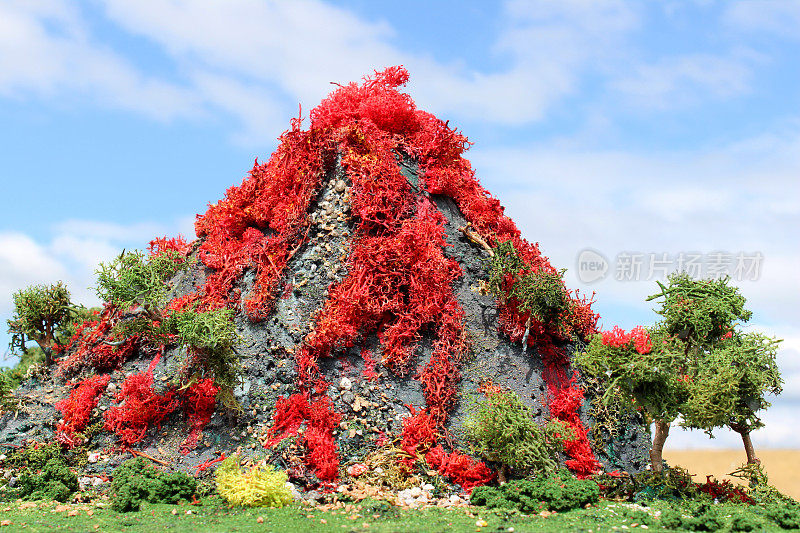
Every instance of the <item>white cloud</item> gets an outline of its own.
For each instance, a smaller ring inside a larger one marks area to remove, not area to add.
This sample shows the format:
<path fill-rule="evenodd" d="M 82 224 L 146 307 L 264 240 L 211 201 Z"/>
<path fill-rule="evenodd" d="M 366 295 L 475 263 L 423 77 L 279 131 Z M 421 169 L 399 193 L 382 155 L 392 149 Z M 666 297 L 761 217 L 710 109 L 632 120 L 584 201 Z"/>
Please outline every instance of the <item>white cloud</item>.
<path fill-rule="evenodd" d="M 726 5 L 725 21 L 733 27 L 749 31 L 762 32 L 795 40 L 800 39 L 800 3 L 794 0 L 761 0 L 756 2 L 747 0 L 730 2 Z"/>
<path fill-rule="evenodd" d="M 641 63 L 635 66 L 631 74 L 612 81 L 612 87 L 627 97 L 628 102 L 636 106 L 661 110 L 680 108 L 701 103 L 709 97 L 726 98 L 742 95 L 750 92 L 753 73 L 749 64 L 743 58 L 732 56 L 717 56 L 706 54 L 694 54 L 664 58 L 654 63 Z"/>
<path fill-rule="evenodd" d="M 142 74 L 119 55 L 102 45 L 92 42 L 75 5 L 56 1 L 42 2 L 13 1 L 0 3 L 0 74 L 0 95 L 26 100 L 33 95 L 56 99 L 91 97 L 93 103 L 140 112 L 154 119 L 194 116 L 198 113 L 196 99 L 184 88 Z"/>
<path fill-rule="evenodd" d="M 584 2 L 516 1 L 507 3 L 493 52 L 507 67 L 492 72 L 468 68 L 463 62 L 445 64 L 432 57 L 405 53 L 391 43 L 395 31 L 387 23 L 368 21 L 346 10 L 315 0 L 288 2 L 258 2 L 254 0 L 234 0 L 222 2 L 174 0 L 170 2 L 105 0 L 107 15 L 124 29 L 158 43 L 184 71 L 203 73 L 194 77 L 202 97 L 242 119 L 246 136 L 263 137 L 265 128 L 249 113 L 266 114 L 268 123 L 276 116 L 271 103 L 300 100 L 306 108 L 314 105 L 331 90 L 329 82 L 348 82 L 389 65 L 404 64 L 413 72 L 412 89 L 418 104 L 433 111 L 506 124 L 521 124 L 541 119 L 553 105 L 576 90 L 587 66 L 604 61 L 606 55 L 617 56 L 620 41 L 639 21 L 630 5 L 622 2 L 590 3 Z"/>

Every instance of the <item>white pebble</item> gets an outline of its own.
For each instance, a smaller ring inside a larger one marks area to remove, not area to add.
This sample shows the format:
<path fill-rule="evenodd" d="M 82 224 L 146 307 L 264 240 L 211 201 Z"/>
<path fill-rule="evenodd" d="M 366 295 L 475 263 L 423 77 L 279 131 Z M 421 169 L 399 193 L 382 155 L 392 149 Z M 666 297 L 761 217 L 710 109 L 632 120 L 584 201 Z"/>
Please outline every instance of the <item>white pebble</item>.
<path fill-rule="evenodd" d="M 340 389 L 343 390 L 350 390 L 352 387 L 352 383 L 350 379 L 346 377 L 343 377 L 340 381 Z"/>
<path fill-rule="evenodd" d="M 410 489 L 410 493 L 411 497 L 416 498 L 420 497 L 422 493 L 422 489 L 419 487 L 414 487 Z"/>

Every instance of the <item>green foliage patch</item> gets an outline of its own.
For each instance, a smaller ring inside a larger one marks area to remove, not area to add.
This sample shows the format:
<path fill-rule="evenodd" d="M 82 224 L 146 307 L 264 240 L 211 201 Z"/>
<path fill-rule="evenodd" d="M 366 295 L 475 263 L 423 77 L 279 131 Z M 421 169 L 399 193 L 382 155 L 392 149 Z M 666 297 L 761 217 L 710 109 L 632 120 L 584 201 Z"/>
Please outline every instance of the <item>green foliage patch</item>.
<path fill-rule="evenodd" d="M 27 500 L 54 500 L 62 502 L 66 502 L 74 492 L 78 490 L 77 476 L 60 457 L 50 457 L 41 469 L 35 469 L 29 468 L 23 471 L 19 478 L 18 496 Z"/>
<path fill-rule="evenodd" d="M 139 511 L 142 502 L 175 504 L 182 500 L 189 500 L 198 488 L 196 479 L 182 472 L 167 473 L 156 468 L 147 463 L 144 458 L 138 457 L 122 464 L 114 470 L 111 488 L 111 497 L 112 509 L 121 512 Z"/>
<path fill-rule="evenodd" d="M 511 481 L 498 487 L 481 486 L 474 489 L 470 500 L 473 505 L 485 506 L 490 508 L 509 509 L 516 509 L 524 513 L 531 513 L 546 509 L 561 512 L 582 507 L 586 505 L 598 502 L 600 493 L 598 485 L 590 479 L 582 480 L 577 479 L 570 473 L 563 469 L 553 474 L 539 476 L 529 479 L 521 479 Z"/>
<path fill-rule="evenodd" d="M 185 259 L 175 250 L 166 250 L 159 254 L 148 258 L 143 252 L 136 250 L 131 252 L 124 252 L 109 263 L 101 263 L 97 272 L 97 295 L 101 300 L 113 303 L 117 307 L 123 310 L 140 306 L 151 319 L 161 318 L 158 310 L 166 304 L 167 288 L 165 282 L 181 269 L 187 266 Z"/>
<path fill-rule="evenodd" d="M 542 426 L 535 421 L 531 412 L 518 395 L 512 391 L 492 391 L 485 400 L 478 400 L 472 405 L 464 425 L 468 437 L 474 443 L 473 448 L 474 453 L 488 460 L 501 463 L 525 474 L 555 471 L 558 467 L 558 453 L 563 451 L 563 441 L 573 437 L 571 430 L 562 422 L 552 419 Z"/>

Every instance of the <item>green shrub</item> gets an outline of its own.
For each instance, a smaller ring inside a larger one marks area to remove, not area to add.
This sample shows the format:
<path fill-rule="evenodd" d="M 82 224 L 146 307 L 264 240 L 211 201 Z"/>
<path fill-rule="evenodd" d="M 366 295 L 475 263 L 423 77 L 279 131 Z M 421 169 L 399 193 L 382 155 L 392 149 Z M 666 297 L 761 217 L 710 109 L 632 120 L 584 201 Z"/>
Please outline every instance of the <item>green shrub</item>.
<path fill-rule="evenodd" d="M 518 310 L 523 313 L 530 312 L 532 317 L 546 325 L 554 325 L 556 330 L 560 329 L 558 322 L 561 315 L 569 309 L 571 302 L 563 280 L 565 269 L 557 272 L 535 271 L 527 271 L 528 267 L 519 255 L 511 242 L 499 243 L 493 250 L 494 254 L 490 261 L 488 286 L 491 292 L 501 299 L 516 299 Z M 507 275 L 511 276 L 514 282 L 507 294 L 503 290 Z"/>
<path fill-rule="evenodd" d="M 795 504 L 771 504 L 766 506 L 764 510 L 766 516 L 783 529 L 800 529 L 800 505 Z"/>
<path fill-rule="evenodd" d="M 62 502 L 66 502 L 74 492 L 78 491 L 78 484 L 77 477 L 60 458 L 50 458 L 41 470 L 26 469 L 19 477 L 19 497 L 28 500 L 54 500 Z"/>
<path fill-rule="evenodd" d="M 189 500 L 197 489 L 197 481 L 192 477 L 182 472 L 166 473 L 148 464 L 141 456 L 124 463 L 114 470 L 111 488 L 111 495 L 112 509 L 119 512 L 139 511 L 142 502 L 175 504 L 182 500 Z"/>
<path fill-rule="evenodd" d="M 599 487 L 593 480 L 578 480 L 565 470 L 561 470 L 551 475 L 544 475 L 531 479 L 514 480 L 498 487 L 480 486 L 473 490 L 470 501 L 474 505 L 485 506 L 489 508 L 516 509 L 525 513 L 535 512 L 543 509 L 548 509 L 561 512 L 582 507 L 588 504 L 595 503 L 599 500 Z"/>
<path fill-rule="evenodd" d="M 20 470 L 38 471 L 43 469 L 46 464 L 52 459 L 56 459 L 63 460 L 62 455 L 62 450 L 60 444 L 53 442 L 48 444 L 42 444 L 36 443 L 16 450 L 9 454 L 7 461 L 11 467 Z"/>
<path fill-rule="evenodd" d="M 173 313 L 164 325 L 177 335 L 183 345 L 193 348 L 198 357 L 196 363 L 199 367 L 199 373 L 212 375 L 216 384 L 229 388 L 234 386 L 239 372 L 238 361 L 234 348 L 239 338 L 235 330 L 234 318 L 234 311 L 226 308 L 203 312 L 187 311 Z"/>
<path fill-rule="evenodd" d="M 765 521 L 749 512 L 737 512 L 732 515 L 730 523 L 730 530 L 738 532 L 740 531 L 745 532 L 750 531 L 763 530 L 765 525 Z"/>
<path fill-rule="evenodd" d="M 531 411 L 522 401 L 518 394 L 511 391 L 495 391 L 490 393 L 485 400 L 477 401 L 472 405 L 464 425 L 467 435 L 474 444 L 474 453 L 488 460 L 497 462 L 525 473 L 554 472 L 558 467 L 557 455 L 563 448 L 563 440 L 573 437 L 570 429 L 560 421 L 550 421 L 544 426 L 539 425 L 533 418 Z"/>
<path fill-rule="evenodd" d="M 187 264 L 181 255 L 173 250 L 166 250 L 162 253 L 148 258 L 140 251 L 136 250 L 132 252 L 124 252 L 110 263 L 101 263 L 97 272 L 98 285 L 95 289 L 100 300 L 113 303 L 116 307 L 125 310 L 135 306 L 140 306 L 151 320 L 161 319 L 160 309 L 164 306 L 167 294 L 166 281 Z"/>
<path fill-rule="evenodd" d="M 644 471 L 632 477 L 632 486 L 634 491 L 633 498 L 636 501 L 667 500 L 694 500 L 700 498 L 705 498 L 698 490 L 689 473 L 685 470 L 678 467 L 671 467 L 660 472 Z"/>

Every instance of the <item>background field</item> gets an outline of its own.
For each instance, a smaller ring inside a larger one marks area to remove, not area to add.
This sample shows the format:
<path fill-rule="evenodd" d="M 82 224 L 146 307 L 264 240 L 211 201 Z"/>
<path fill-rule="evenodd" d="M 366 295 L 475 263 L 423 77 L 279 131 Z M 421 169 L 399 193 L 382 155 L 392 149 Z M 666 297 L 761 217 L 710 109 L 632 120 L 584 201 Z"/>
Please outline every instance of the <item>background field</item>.
<path fill-rule="evenodd" d="M 695 481 L 705 481 L 705 475 L 709 474 L 713 475 L 718 479 L 730 479 L 735 482 L 741 481 L 726 475 L 737 468 L 747 460 L 743 449 L 731 449 L 729 450 L 664 450 L 664 457 L 669 464 L 682 466 L 694 475 Z M 766 469 L 771 483 L 784 493 L 800 500 L 800 450 L 794 449 L 771 449 L 756 451 Z"/>

